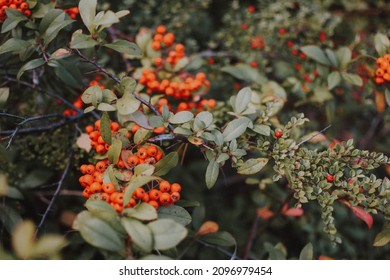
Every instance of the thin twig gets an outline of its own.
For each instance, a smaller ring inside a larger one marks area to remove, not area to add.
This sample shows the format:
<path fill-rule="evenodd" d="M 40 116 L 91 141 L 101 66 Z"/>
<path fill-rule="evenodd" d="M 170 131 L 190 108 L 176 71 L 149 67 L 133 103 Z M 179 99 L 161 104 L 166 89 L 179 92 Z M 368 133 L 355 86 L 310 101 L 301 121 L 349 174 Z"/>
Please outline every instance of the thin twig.
<path fill-rule="evenodd" d="M 331 125 L 329 125 L 320 131 L 309 137 L 305 139 L 296 145 L 298 146 L 298 147 L 314 138 L 322 133 L 331 127 Z"/>
<path fill-rule="evenodd" d="M 195 241 L 207 247 L 215 249 L 220 252 L 228 256 L 233 260 L 241 260 L 235 253 L 231 253 L 224 249 L 218 246 L 204 242 L 204 241 L 197 239 Z"/>
<path fill-rule="evenodd" d="M 71 147 L 70 150 L 68 160 L 61 177 L 57 185 L 57 187 L 51 200 L 37 227 L 36 226 L 35 235 L 35 240 L 37 237 L 38 233 L 40 229 L 46 221 L 47 217 L 53 206 L 54 202 L 60 193 L 62 186 L 70 168 L 73 156 L 73 147 Z"/>

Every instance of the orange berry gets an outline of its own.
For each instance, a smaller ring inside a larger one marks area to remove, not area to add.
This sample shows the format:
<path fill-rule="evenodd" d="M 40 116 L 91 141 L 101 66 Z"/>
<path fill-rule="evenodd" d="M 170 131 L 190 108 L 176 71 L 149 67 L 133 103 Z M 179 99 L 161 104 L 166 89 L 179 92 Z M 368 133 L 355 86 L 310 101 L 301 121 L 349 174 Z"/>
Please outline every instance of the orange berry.
<path fill-rule="evenodd" d="M 92 193 L 97 193 L 102 191 L 102 185 L 100 183 L 96 182 L 95 182 L 90 185 L 90 189 Z"/>
<path fill-rule="evenodd" d="M 216 104 L 216 100 L 215 99 L 212 99 L 208 100 L 208 107 L 211 109 L 215 108 Z"/>
<path fill-rule="evenodd" d="M 117 204 L 123 205 L 124 194 L 122 193 L 118 193 L 115 198 L 114 202 L 119 203 Z"/>
<path fill-rule="evenodd" d="M 13 3 L 17 5 L 19 5 L 24 1 L 22 0 L 13 0 Z"/>
<path fill-rule="evenodd" d="M 163 205 L 168 205 L 171 201 L 171 197 L 169 193 L 162 193 L 159 199 L 159 202 Z"/>
<path fill-rule="evenodd" d="M 103 202 L 104 201 L 108 203 L 110 202 L 110 196 L 106 193 L 102 193 L 100 194 L 100 198 Z"/>
<path fill-rule="evenodd" d="M 376 60 L 376 63 L 379 67 L 381 64 L 384 60 L 384 58 L 380 57 Z"/>
<path fill-rule="evenodd" d="M 157 210 L 159 206 L 158 202 L 154 200 L 150 200 L 152 201 L 147 202 L 151 205 Z"/>
<path fill-rule="evenodd" d="M 173 183 L 171 186 L 171 192 L 180 192 L 182 188 L 180 184 L 176 183 Z"/>
<path fill-rule="evenodd" d="M 165 90 L 165 94 L 168 96 L 170 96 L 174 94 L 174 89 L 171 87 L 167 87 Z"/>
<path fill-rule="evenodd" d="M 125 164 L 122 159 L 119 159 L 118 163 L 117 164 L 118 168 L 121 168 L 122 169 L 126 167 Z"/>
<path fill-rule="evenodd" d="M 380 85 L 381 84 L 385 83 L 384 82 L 384 79 L 380 77 L 376 77 L 375 79 L 375 83 Z"/>
<path fill-rule="evenodd" d="M 390 65 L 390 63 L 388 61 L 384 60 L 381 64 L 380 67 L 381 69 L 386 70 L 387 70 L 387 69 Z"/>
<path fill-rule="evenodd" d="M 163 152 L 160 150 L 158 150 L 158 152 L 156 156 L 155 157 L 156 161 L 160 161 L 161 160 L 163 156 Z"/>
<path fill-rule="evenodd" d="M 167 192 L 169 192 L 171 187 L 171 184 L 167 181 L 164 180 L 160 182 L 159 187 L 160 191 L 164 193 Z"/>
<path fill-rule="evenodd" d="M 94 177 L 92 175 L 88 174 L 87 174 L 82 177 L 84 177 L 84 181 L 88 186 L 92 184 L 94 181 Z"/>
<path fill-rule="evenodd" d="M 110 125 L 110 129 L 114 132 L 118 131 L 120 127 L 119 123 L 117 122 L 112 122 Z"/>
<path fill-rule="evenodd" d="M 158 51 L 156 50 L 160 50 L 161 46 L 161 43 L 157 41 L 153 41 L 151 47 L 152 45 L 152 49 Z"/>
<path fill-rule="evenodd" d="M 385 72 L 382 68 L 378 68 L 375 73 L 377 75 L 375 76 L 382 77 L 383 76 Z"/>
<path fill-rule="evenodd" d="M 106 170 L 107 166 L 106 162 L 104 161 L 100 161 L 96 164 L 95 168 L 96 166 L 96 170 L 98 170 L 100 172 L 104 172 Z"/>
<path fill-rule="evenodd" d="M 157 134 L 161 134 L 165 132 L 165 126 L 160 126 L 162 127 L 158 127 L 153 130 L 153 132 Z"/>
<path fill-rule="evenodd" d="M 384 60 L 385 60 L 390 63 L 390 54 L 386 54 L 383 56 Z"/>
<path fill-rule="evenodd" d="M 154 201 L 158 200 L 161 194 L 161 192 L 160 191 L 156 189 L 153 189 L 149 191 L 149 196 L 150 200 L 156 200 Z"/>
<path fill-rule="evenodd" d="M 174 49 L 175 49 L 176 52 L 184 52 L 185 50 L 185 48 L 183 44 L 176 44 Z"/>
<path fill-rule="evenodd" d="M 135 124 L 134 124 L 131 129 L 131 132 L 134 134 L 137 132 L 140 127 L 139 125 Z"/>
<path fill-rule="evenodd" d="M 80 166 L 80 170 L 82 174 L 87 174 L 87 166 L 88 165 L 84 164 Z"/>
<path fill-rule="evenodd" d="M 121 193 L 115 191 L 111 193 L 110 196 L 110 201 L 115 202 L 116 201 L 116 197 Z"/>
<path fill-rule="evenodd" d="M 197 73 L 195 77 L 196 77 L 196 79 L 202 82 L 206 80 L 206 76 L 205 73 L 201 72 Z"/>
<path fill-rule="evenodd" d="M 153 145 L 150 145 L 147 149 L 147 154 L 152 157 L 156 156 L 156 155 L 158 151 L 157 147 Z"/>
<path fill-rule="evenodd" d="M 109 182 L 110 183 L 103 184 L 102 188 L 105 193 L 110 194 L 114 193 L 116 188 L 115 189 L 115 185 L 113 183 Z"/>
<path fill-rule="evenodd" d="M 96 129 L 100 131 L 100 128 L 101 120 L 96 120 L 94 124 Z"/>
<path fill-rule="evenodd" d="M 163 62 L 162 58 L 161 57 L 157 57 L 153 59 L 153 63 L 157 66 L 161 66 Z"/>
<path fill-rule="evenodd" d="M 162 42 L 163 38 L 163 35 L 161 34 L 155 34 L 153 38 L 153 41 Z"/>
<path fill-rule="evenodd" d="M 94 131 L 89 134 L 89 138 L 93 141 L 97 141 L 100 135 L 101 134 L 97 131 Z"/>
<path fill-rule="evenodd" d="M 103 183 L 103 177 L 104 179 L 103 173 L 101 173 L 97 171 L 95 171 L 94 176 L 94 178 L 95 182 L 102 183 Z"/>
<path fill-rule="evenodd" d="M 86 126 L 85 130 L 87 134 L 89 134 L 94 131 L 94 127 L 90 125 Z"/>
<path fill-rule="evenodd" d="M 134 192 L 134 196 L 139 199 L 142 199 L 144 196 L 146 194 L 144 189 L 140 187 L 138 187 Z"/>
<path fill-rule="evenodd" d="M 96 152 L 100 154 L 103 154 L 106 150 L 104 145 L 100 144 L 96 146 Z"/>
<path fill-rule="evenodd" d="M 135 166 L 139 163 L 139 159 L 138 156 L 134 155 L 131 155 L 127 160 L 127 162 L 134 166 Z"/>
<path fill-rule="evenodd" d="M 156 33 L 160 34 L 164 34 L 166 31 L 167 30 L 165 25 L 160 25 L 156 27 Z"/>
<path fill-rule="evenodd" d="M 145 202 L 149 202 L 150 200 L 149 194 L 147 193 L 146 192 L 142 198 L 142 201 Z"/>
<path fill-rule="evenodd" d="M 387 81 L 390 81 L 390 73 L 386 73 L 383 75 L 383 79 Z"/>
<path fill-rule="evenodd" d="M 175 37 L 173 33 L 166 33 L 168 34 L 164 35 L 163 40 L 164 44 L 169 47 L 170 46 L 174 43 Z"/>
<path fill-rule="evenodd" d="M 172 192 L 171 195 L 171 200 L 174 202 L 176 202 L 180 200 L 180 193 L 178 192 Z"/>
<path fill-rule="evenodd" d="M 93 174 L 95 171 L 95 166 L 91 164 L 87 165 L 87 170 L 86 168 L 87 174 Z"/>
<path fill-rule="evenodd" d="M 89 198 L 91 194 L 90 193 L 88 189 L 87 188 L 83 190 L 82 194 L 85 198 Z"/>
<path fill-rule="evenodd" d="M 123 210 L 123 206 L 121 204 L 117 203 L 110 203 L 111 206 L 118 212 L 122 212 Z"/>
<path fill-rule="evenodd" d="M 105 144 L 105 142 L 102 136 L 100 135 L 97 140 L 98 143 L 101 144 Z"/>
<path fill-rule="evenodd" d="M 140 159 L 146 159 L 147 155 L 147 149 L 143 147 L 142 147 L 138 150 L 137 154 Z"/>

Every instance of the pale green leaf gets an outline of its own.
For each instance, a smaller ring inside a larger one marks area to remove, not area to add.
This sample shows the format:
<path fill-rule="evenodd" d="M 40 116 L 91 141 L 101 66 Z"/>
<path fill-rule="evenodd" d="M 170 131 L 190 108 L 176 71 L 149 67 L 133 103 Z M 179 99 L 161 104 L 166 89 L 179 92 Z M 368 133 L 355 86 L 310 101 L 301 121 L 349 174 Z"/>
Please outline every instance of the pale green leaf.
<path fill-rule="evenodd" d="M 188 231 L 184 226 L 170 219 L 159 219 L 159 220 L 149 223 L 148 226 L 152 231 L 154 240 L 154 249 L 159 250 L 166 250 L 174 247 L 180 243 L 187 235 Z"/>
<path fill-rule="evenodd" d="M 127 218 L 126 219 L 125 217 L 121 219 L 122 224 L 131 238 L 132 242 L 133 242 L 144 252 L 150 252 L 153 248 L 153 239 L 152 232 L 150 228 L 139 221 L 135 219 Z"/>
<path fill-rule="evenodd" d="M 247 175 L 254 174 L 262 170 L 263 167 L 267 164 L 269 159 L 267 158 L 251 158 L 239 166 L 237 170 L 237 173 Z"/>
<path fill-rule="evenodd" d="M 167 206 L 159 207 L 158 210 L 158 218 L 161 219 L 171 219 L 185 226 L 191 223 L 192 219 L 190 214 L 182 207 L 175 205 L 171 205 L 173 206 Z"/>
<path fill-rule="evenodd" d="M 317 46 L 313 45 L 307 45 L 309 46 L 305 46 L 301 47 L 301 51 L 305 54 L 310 58 L 321 64 L 325 65 L 330 66 L 331 64 L 329 60 L 322 49 Z"/>
<path fill-rule="evenodd" d="M 229 122 L 223 132 L 224 142 L 228 142 L 239 137 L 245 132 L 248 127 L 250 120 L 247 118 L 239 118 Z"/>

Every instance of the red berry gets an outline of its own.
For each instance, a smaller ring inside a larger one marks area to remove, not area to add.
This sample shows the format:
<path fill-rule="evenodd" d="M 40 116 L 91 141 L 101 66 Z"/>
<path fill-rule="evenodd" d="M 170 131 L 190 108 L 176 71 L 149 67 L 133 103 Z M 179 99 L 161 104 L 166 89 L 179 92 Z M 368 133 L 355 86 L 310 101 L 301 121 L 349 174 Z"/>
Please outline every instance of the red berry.
<path fill-rule="evenodd" d="M 249 6 L 248 8 L 248 12 L 251 13 L 255 12 L 256 8 L 253 6 Z"/>
<path fill-rule="evenodd" d="M 328 174 L 326 178 L 327 182 L 331 183 L 332 182 L 334 181 L 334 176 L 330 174 Z"/>
<path fill-rule="evenodd" d="M 284 34 L 285 36 L 286 30 L 285 28 L 284 28 L 280 28 L 278 31 L 279 35 L 283 36 Z"/>
<path fill-rule="evenodd" d="M 276 138 L 280 138 L 283 134 L 283 132 L 279 130 L 275 131 L 275 136 Z"/>

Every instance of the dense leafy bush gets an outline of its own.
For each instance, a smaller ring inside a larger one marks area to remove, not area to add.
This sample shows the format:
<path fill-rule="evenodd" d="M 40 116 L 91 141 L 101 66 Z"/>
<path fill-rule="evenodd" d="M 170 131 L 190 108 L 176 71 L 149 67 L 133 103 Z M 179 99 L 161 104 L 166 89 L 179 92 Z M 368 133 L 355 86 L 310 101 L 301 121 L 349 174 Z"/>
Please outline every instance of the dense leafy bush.
<path fill-rule="evenodd" d="M 139 1 L 125 0 L 112 3 L 94 0 L 68 1 L 10 1 L 1 1 L 0 14 L 1 27 L 0 150 L 0 222 L 0 258 L 131 259 L 175 258 L 180 259 L 325 259 L 330 258 L 365 259 L 388 258 L 390 203 L 389 158 L 390 50 L 388 12 L 385 1 L 324 1 L 195 1 Z"/>

